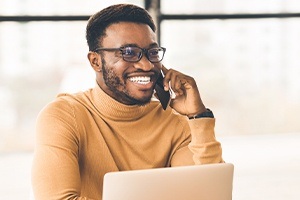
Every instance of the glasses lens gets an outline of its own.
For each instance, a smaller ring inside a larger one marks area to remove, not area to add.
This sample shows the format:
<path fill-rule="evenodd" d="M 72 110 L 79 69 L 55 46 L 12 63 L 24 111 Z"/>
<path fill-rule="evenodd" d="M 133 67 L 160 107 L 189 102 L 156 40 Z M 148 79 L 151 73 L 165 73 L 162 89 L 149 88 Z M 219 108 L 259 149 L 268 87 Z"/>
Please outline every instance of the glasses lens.
<path fill-rule="evenodd" d="M 163 48 L 159 47 L 155 48 L 152 48 L 147 51 L 147 56 L 149 60 L 149 61 L 154 62 L 159 62 L 163 59 L 165 50 Z"/>
<path fill-rule="evenodd" d="M 135 47 L 126 47 L 122 49 L 122 54 L 123 58 L 125 61 L 134 62 L 139 61 L 142 55 L 142 49 Z"/>

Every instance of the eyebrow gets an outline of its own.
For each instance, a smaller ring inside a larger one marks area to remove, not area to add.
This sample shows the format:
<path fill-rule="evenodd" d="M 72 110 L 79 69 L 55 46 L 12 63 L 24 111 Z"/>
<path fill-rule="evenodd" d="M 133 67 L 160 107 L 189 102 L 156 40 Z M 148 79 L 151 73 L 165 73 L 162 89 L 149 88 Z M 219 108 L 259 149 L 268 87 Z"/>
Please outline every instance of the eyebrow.
<path fill-rule="evenodd" d="M 120 47 L 136 47 L 143 48 L 134 43 L 128 43 L 130 44 L 125 44 Z M 157 47 L 160 46 L 156 43 L 152 43 L 147 47 L 149 48 L 153 47 Z"/>

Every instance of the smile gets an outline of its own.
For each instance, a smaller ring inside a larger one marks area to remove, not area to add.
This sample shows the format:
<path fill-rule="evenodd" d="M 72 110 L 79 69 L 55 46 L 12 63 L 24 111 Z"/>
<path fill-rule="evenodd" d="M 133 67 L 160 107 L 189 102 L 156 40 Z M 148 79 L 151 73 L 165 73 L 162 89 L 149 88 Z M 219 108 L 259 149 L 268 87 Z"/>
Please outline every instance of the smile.
<path fill-rule="evenodd" d="M 129 82 L 130 80 L 131 82 L 145 85 L 149 83 L 150 83 L 151 79 L 151 77 L 147 76 L 135 76 L 137 77 L 133 77 L 129 78 Z"/>

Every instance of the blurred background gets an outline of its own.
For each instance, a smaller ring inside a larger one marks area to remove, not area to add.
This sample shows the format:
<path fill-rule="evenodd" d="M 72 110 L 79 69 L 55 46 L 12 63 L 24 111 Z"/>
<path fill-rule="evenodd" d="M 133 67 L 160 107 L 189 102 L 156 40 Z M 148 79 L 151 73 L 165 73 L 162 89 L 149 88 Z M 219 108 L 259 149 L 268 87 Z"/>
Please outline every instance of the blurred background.
<path fill-rule="evenodd" d="M 168 49 L 163 62 L 167 68 L 173 68 L 192 76 L 196 79 L 203 100 L 206 106 L 212 109 L 217 119 L 216 135 L 223 147 L 225 161 L 233 163 L 235 168 L 233 199 L 241 200 L 245 199 L 298 199 L 300 195 L 300 125 L 299 121 L 300 101 L 300 1 L 294 0 L 185 0 L 133 0 L 129 1 L 107 0 L 69 0 L 0 0 L 0 173 L 0 199 L 27 199 L 31 198 L 30 173 L 35 141 L 35 120 L 40 110 L 60 92 L 74 92 L 95 86 L 95 77 L 87 59 L 88 49 L 85 38 L 85 29 L 88 17 L 106 6 L 116 3 L 131 3 L 147 8 L 157 21 L 159 42 Z"/>

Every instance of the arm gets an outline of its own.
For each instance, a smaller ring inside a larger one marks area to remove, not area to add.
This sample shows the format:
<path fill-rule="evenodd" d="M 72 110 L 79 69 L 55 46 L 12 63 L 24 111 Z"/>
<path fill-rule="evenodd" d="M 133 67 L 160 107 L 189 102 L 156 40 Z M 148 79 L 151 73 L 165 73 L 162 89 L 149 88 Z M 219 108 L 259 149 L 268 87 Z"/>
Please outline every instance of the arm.
<path fill-rule="evenodd" d="M 83 197 L 79 197 L 81 189 L 79 168 L 78 163 L 79 140 L 76 135 L 77 129 L 72 107 L 69 106 L 66 102 L 59 100 L 47 106 L 40 114 L 37 121 L 36 134 L 36 145 L 32 169 L 32 185 L 35 199 L 88 199 Z"/>
<path fill-rule="evenodd" d="M 216 140 L 214 130 L 215 123 L 215 119 L 213 118 L 198 118 L 200 119 L 195 119 L 189 120 L 189 125 L 191 129 L 191 133 L 192 137 L 191 141 L 189 145 L 189 149 L 193 154 L 193 160 L 195 164 L 199 164 L 218 163 L 223 162 L 222 155 L 222 151 L 221 144 Z"/>
<path fill-rule="evenodd" d="M 188 120 L 189 125 L 191 134 L 191 141 L 187 147 L 187 145 L 177 150 L 172 159 L 171 166 L 183 165 L 199 164 L 216 163 L 223 162 L 221 144 L 216 140 L 214 131 L 215 123 L 215 118 L 198 118 Z M 171 69 L 169 70 L 162 66 L 162 70 L 165 74 L 164 83 L 165 90 L 169 90 L 170 88 L 175 92 L 176 96 L 175 98 L 171 100 L 170 106 L 175 110 L 182 115 L 186 115 L 187 117 L 191 117 L 205 112 L 206 109 L 201 99 L 196 83 L 194 79 L 175 70 Z"/>
<path fill-rule="evenodd" d="M 195 165 L 214 163 L 219 163 L 224 162 L 222 158 L 222 151 L 221 144 L 217 141 L 215 137 L 214 130 L 215 119 L 209 118 L 200 118 L 198 119 L 189 120 L 188 124 L 190 128 L 191 134 L 191 140 L 189 144 L 185 143 L 174 154 L 171 161 L 171 166 Z"/>

